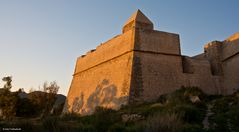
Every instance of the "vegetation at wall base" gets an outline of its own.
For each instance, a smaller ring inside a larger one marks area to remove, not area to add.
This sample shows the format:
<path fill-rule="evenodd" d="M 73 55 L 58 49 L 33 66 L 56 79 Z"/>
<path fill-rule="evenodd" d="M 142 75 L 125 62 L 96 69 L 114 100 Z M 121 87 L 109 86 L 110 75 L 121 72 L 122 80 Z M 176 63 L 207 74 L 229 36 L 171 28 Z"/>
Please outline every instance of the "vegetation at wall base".
<path fill-rule="evenodd" d="M 24 118 L 19 121 L 14 121 L 14 119 L 10 121 L 0 121 L 0 128 L 5 127 L 19 127 L 26 131 L 30 131 L 59 132 L 63 132 L 67 131 L 72 132 L 144 132 L 214 132 L 235 132 L 239 131 L 239 92 L 235 92 L 234 94 L 226 96 L 217 96 L 207 95 L 198 88 L 194 87 L 188 88 L 184 87 L 172 93 L 160 96 L 158 100 L 135 105 L 130 105 L 124 106 L 119 110 L 115 110 L 97 107 L 94 114 L 86 116 L 81 116 L 74 113 L 60 116 L 48 115 L 47 117 L 33 121 L 28 121 Z M 208 122 L 208 127 L 205 127 L 204 122 L 207 116 Z"/>

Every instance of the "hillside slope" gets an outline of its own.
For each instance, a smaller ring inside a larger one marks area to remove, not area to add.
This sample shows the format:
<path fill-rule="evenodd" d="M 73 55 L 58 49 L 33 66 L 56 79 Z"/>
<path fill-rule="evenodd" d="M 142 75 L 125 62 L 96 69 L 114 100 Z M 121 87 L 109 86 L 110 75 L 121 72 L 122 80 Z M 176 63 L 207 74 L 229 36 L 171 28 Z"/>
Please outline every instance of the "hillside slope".
<path fill-rule="evenodd" d="M 203 132 L 223 132 L 228 131 L 235 132 L 239 131 L 239 92 L 234 93 L 233 95 L 225 96 L 217 96 L 207 95 L 197 88 L 182 88 L 170 94 L 160 96 L 159 99 L 153 102 L 147 102 L 143 104 L 136 104 L 124 106 L 118 111 L 97 107 L 95 114 L 88 116 L 83 116 L 71 114 L 72 115 L 66 115 L 59 117 L 49 117 L 43 120 L 39 120 L 38 123 L 33 124 L 27 121 L 19 123 L 19 122 L 9 124 L 6 122 L 0 124 L 0 127 L 7 126 L 15 127 L 18 126 L 25 130 L 32 131 L 54 131 L 58 132 L 69 131 L 88 131 L 97 132 L 114 131 L 145 132 Z"/>

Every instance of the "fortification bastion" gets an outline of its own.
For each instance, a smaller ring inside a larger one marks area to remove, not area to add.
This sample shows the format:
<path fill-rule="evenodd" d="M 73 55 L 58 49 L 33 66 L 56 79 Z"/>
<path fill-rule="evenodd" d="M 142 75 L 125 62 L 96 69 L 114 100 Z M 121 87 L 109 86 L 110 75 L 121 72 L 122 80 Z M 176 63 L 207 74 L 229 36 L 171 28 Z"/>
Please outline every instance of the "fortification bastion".
<path fill-rule="evenodd" d="M 181 55 L 180 43 L 180 39 L 178 34 L 154 30 L 154 24 L 138 9 L 124 25 L 121 34 L 98 46 L 97 48 L 78 58 L 76 64 L 75 69 L 63 112 L 66 113 L 79 113 L 83 115 L 92 114 L 96 106 L 100 106 L 108 108 L 118 109 L 123 105 L 137 102 L 141 102 L 154 100 L 163 94 L 169 93 L 184 86 L 189 87 L 195 86 L 200 88 L 205 92 L 209 94 L 221 94 L 225 95 L 230 94 L 239 88 L 239 32 L 235 34 L 223 41 L 212 41 L 204 46 L 204 53 L 191 57 Z"/>

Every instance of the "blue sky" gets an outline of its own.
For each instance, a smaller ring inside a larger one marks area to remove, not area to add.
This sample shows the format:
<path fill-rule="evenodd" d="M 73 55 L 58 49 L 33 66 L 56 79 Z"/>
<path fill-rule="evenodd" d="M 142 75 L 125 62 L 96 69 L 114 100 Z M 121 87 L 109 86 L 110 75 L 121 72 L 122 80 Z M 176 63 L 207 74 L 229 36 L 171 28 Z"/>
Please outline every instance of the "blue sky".
<path fill-rule="evenodd" d="M 239 0 L 166 0 L 79 0 L 0 0 L 0 78 L 9 75 L 13 76 L 13 90 L 24 88 L 26 92 L 31 88 L 37 89 L 44 81 L 57 81 L 61 88 L 59 93 L 67 94 L 71 81 L 75 63 L 77 57 L 94 48 L 101 43 L 106 41 L 116 35 L 121 33 L 121 29 L 126 20 L 130 17 L 132 13 L 139 9 L 153 22 L 156 30 L 178 33 L 180 36 L 182 54 L 190 56 L 203 52 L 203 45 L 214 40 L 222 40 L 239 31 L 239 19 L 238 15 L 239 9 Z M 3 82 L 0 82 L 0 86 L 2 86 Z"/>

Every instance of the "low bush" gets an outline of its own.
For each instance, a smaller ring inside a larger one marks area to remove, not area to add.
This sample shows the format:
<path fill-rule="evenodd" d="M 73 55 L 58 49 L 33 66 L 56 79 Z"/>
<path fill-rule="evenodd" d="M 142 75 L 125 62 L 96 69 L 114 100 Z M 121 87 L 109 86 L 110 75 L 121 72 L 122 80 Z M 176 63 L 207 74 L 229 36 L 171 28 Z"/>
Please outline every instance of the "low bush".
<path fill-rule="evenodd" d="M 44 119 L 42 123 L 43 126 L 46 132 L 59 132 L 60 131 L 59 126 L 59 118 L 57 117 L 48 117 Z"/>
<path fill-rule="evenodd" d="M 184 121 L 188 123 L 196 123 L 201 124 L 201 123 L 203 120 L 205 115 L 205 111 L 199 109 L 194 106 L 191 105 L 179 104 L 174 107 L 172 109 L 173 112 L 178 114 L 181 118 Z"/>
<path fill-rule="evenodd" d="M 183 127 L 183 123 L 180 119 L 179 115 L 178 115 L 174 113 L 158 113 L 152 116 L 149 116 L 147 120 L 146 119 L 145 127 L 145 131 L 148 132 L 161 132 L 159 131 L 166 132 L 176 132 L 180 131 Z"/>
<path fill-rule="evenodd" d="M 200 132 L 207 131 L 203 129 L 201 125 L 195 124 L 185 124 L 182 129 L 181 132 Z"/>
<path fill-rule="evenodd" d="M 99 107 L 98 106 L 95 110 L 95 112 L 93 116 L 95 116 L 95 119 L 93 120 L 93 124 L 95 128 L 99 131 L 108 131 L 109 127 L 113 125 L 115 123 L 121 121 L 121 117 L 118 115 L 117 115 L 115 110 Z"/>
<path fill-rule="evenodd" d="M 72 132 L 105 132 L 122 132 L 120 131 L 129 132 L 193 132 L 216 132 L 239 131 L 239 93 L 234 93 L 233 95 L 223 96 L 208 96 L 199 89 L 194 87 L 186 88 L 184 87 L 174 92 L 160 97 L 157 101 L 123 106 L 119 111 L 100 107 L 96 107 L 94 114 L 86 116 L 81 116 L 77 114 L 69 114 L 61 116 L 62 117 L 56 116 L 47 117 L 35 123 L 20 121 L 16 119 L 15 123 L 4 121 L 0 121 L 0 127 L 20 127 L 24 131 L 33 131 L 40 132 L 42 131 L 63 132 L 67 131 Z M 202 123 L 206 115 L 208 105 L 212 112 L 209 117 L 209 129 L 203 129 L 203 125 Z M 192 101 L 192 97 L 196 97 L 199 101 Z"/>

